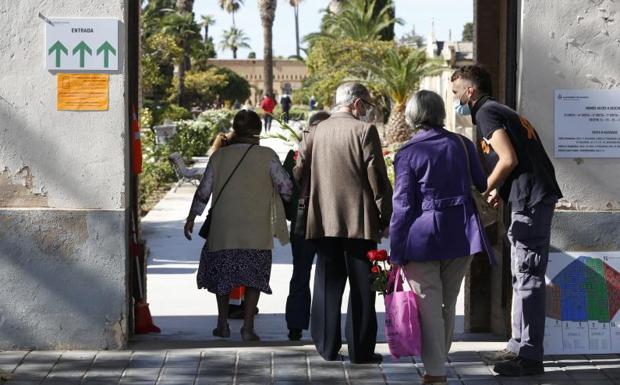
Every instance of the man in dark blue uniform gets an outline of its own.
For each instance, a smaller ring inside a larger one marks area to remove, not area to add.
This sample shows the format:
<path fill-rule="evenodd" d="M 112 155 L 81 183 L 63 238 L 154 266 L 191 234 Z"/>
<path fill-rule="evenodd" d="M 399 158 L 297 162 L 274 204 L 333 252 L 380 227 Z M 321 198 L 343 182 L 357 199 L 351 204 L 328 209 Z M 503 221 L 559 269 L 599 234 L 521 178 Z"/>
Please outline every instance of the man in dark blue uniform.
<path fill-rule="evenodd" d="M 507 233 L 511 243 L 511 266 L 513 293 L 512 314 L 512 336 L 505 350 L 484 355 L 487 362 L 495 363 L 494 371 L 504 376 L 518 376 L 544 373 L 542 364 L 545 315 L 545 279 L 549 250 L 551 225 L 555 204 L 562 194 L 556 180 L 554 168 L 535 129 L 527 119 L 508 107 L 494 100 L 491 96 L 492 87 L 489 73 L 478 65 L 461 67 L 452 76 L 453 93 L 459 102 L 454 104 L 458 114 L 470 114 L 481 138 L 481 148 L 490 173 L 488 180 L 488 189 L 485 193 L 490 204 L 496 207 L 501 199 L 511 206 L 511 222 Z"/>

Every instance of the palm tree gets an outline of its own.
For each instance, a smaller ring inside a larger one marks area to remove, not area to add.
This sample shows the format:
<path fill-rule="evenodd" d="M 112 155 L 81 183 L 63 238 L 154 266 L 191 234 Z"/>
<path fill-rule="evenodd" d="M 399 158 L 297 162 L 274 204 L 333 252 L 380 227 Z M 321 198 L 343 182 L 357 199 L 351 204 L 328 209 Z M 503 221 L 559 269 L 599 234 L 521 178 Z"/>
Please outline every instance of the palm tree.
<path fill-rule="evenodd" d="M 289 4 L 293 7 L 294 11 L 295 23 L 296 48 L 296 55 L 299 59 L 300 55 L 300 48 L 299 27 L 299 7 L 300 3 L 304 0 L 289 0 Z"/>
<path fill-rule="evenodd" d="M 232 27 L 230 29 L 223 32 L 223 36 L 220 42 L 220 49 L 225 50 L 230 49 L 233 54 L 233 58 L 236 59 L 237 57 L 237 50 L 240 48 L 251 48 L 249 44 L 249 39 L 243 30 Z"/>
<path fill-rule="evenodd" d="M 273 94 L 273 52 L 272 45 L 273 41 L 272 30 L 275 14 L 277 4 L 277 0 L 257 0 L 263 29 L 264 51 L 264 85 L 265 93 L 269 94 Z"/>
<path fill-rule="evenodd" d="M 194 0 L 176 0 L 176 10 L 180 12 L 187 12 L 192 13 L 193 11 L 193 6 Z"/>
<path fill-rule="evenodd" d="M 240 8 L 243 4 L 245 0 L 218 0 L 220 7 L 224 10 L 232 15 L 232 23 L 233 27 L 236 27 L 234 15 Z"/>
<path fill-rule="evenodd" d="M 167 15 L 163 21 L 164 28 L 161 30 L 165 33 L 171 34 L 174 38 L 177 44 L 182 50 L 182 55 L 178 58 L 175 67 L 178 78 L 178 105 L 185 105 L 185 73 L 189 68 L 189 52 L 192 42 L 199 38 L 199 28 L 195 21 L 192 13 L 188 12 L 181 12 L 177 11 Z"/>
<path fill-rule="evenodd" d="M 328 8 L 322 22 L 322 31 L 318 33 L 314 33 L 306 36 L 306 40 L 312 43 L 313 39 L 322 38 L 336 39 L 347 38 L 359 41 L 364 41 L 380 39 L 384 30 L 396 24 L 402 25 L 404 23 L 402 19 L 393 17 L 393 8 L 391 3 L 386 3 L 381 9 L 377 8 L 377 0 L 350 0 L 344 3 L 339 3 L 340 8 L 338 13 L 333 13 Z"/>
<path fill-rule="evenodd" d="M 386 140 L 389 144 L 407 141 L 411 136 L 412 132 L 405 120 L 405 111 L 406 103 L 411 94 L 418 89 L 420 81 L 425 76 L 436 74 L 442 68 L 442 62 L 428 59 L 424 50 L 403 46 L 395 47 L 385 53 L 380 64 L 370 63 L 365 64 L 371 75 L 370 82 L 385 94 L 389 96 L 392 102 L 392 108 L 386 128 Z"/>
<path fill-rule="evenodd" d="M 202 22 L 200 24 L 204 29 L 205 33 L 204 40 L 205 44 L 208 40 L 209 36 L 209 27 L 214 25 L 216 20 L 215 19 L 213 15 L 202 15 L 201 18 Z"/>

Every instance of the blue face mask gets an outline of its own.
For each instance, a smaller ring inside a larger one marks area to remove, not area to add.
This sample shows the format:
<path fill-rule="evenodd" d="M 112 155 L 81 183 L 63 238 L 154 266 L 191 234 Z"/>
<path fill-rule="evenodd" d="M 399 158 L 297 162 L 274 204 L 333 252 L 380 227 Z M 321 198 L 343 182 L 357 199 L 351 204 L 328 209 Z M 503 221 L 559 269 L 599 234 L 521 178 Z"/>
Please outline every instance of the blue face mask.
<path fill-rule="evenodd" d="M 467 116 L 471 115 L 471 111 L 468 103 L 462 104 L 461 104 L 459 100 L 454 101 L 454 106 L 455 112 L 459 115 L 463 116 Z"/>

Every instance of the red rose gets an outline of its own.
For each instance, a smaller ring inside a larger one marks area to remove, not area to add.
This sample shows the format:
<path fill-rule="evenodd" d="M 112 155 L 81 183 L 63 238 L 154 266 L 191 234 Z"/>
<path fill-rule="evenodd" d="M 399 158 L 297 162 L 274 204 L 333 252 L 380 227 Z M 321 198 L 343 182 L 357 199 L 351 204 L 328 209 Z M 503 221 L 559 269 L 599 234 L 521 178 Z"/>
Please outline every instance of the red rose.
<path fill-rule="evenodd" d="M 375 265 L 373 265 L 371 269 L 371 272 L 374 273 L 379 273 L 380 271 L 380 270 L 379 266 Z"/>
<path fill-rule="evenodd" d="M 386 156 L 390 154 L 390 151 L 389 150 L 385 150 L 383 153 L 384 156 Z"/>
<path fill-rule="evenodd" d="M 375 256 L 376 260 L 379 261 L 387 261 L 388 259 L 388 255 L 386 250 L 378 250 Z"/>
<path fill-rule="evenodd" d="M 378 252 L 378 250 L 371 250 L 367 252 L 367 256 L 369 260 L 373 262 L 376 261 L 377 261 L 376 256 Z"/>
<path fill-rule="evenodd" d="M 299 150 L 295 151 L 293 158 L 294 161 L 297 161 L 299 155 L 299 151 L 297 151 Z"/>

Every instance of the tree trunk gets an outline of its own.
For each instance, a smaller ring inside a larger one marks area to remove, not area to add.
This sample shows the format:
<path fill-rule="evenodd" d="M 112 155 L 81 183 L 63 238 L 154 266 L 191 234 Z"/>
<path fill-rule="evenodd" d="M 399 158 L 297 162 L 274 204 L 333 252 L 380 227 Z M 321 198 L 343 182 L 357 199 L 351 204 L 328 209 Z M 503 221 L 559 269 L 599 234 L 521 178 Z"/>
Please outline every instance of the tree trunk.
<path fill-rule="evenodd" d="M 296 42 L 296 56 L 300 58 L 300 49 L 299 28 L 299 6 L 295 4 L 294 9 L 295 22 Z"/>
<path fill-rule="evenodd" d="M 233 28 L 236 28 L 235 19 L 235 12 L 233 12 L 235 11 L 231 12 L 232 18 L 232 24 Z"/>
<path fill-rule="evenodd" d="M 273 64 L 272 41 L 272 24 L 263 26 L 264 38 L 264 88 L 266 93 L 270 95 L 273 94 Z"/>
<path fill-rule="evenodd" d="M 204 43 L 206 44 L 208 41 L 209 29 L 209 25 L 205 24 L 205 32 Z"/>
<path fill-rule="evenodd" d="M 237 59 L 237 49 L 238 48 L 234 47 L 232 48 L 233 58 L 233 59 Z"/>
<path fill-rule="evenodd" d="M 386 133 L 386 140 L 389 145 L 397 143 L 404 142 L 410 139 L 413 134 L 413 132 L 406 122 L 405 117 L 405 105 L 396 105 L 392 110 L 385 129 Z"/>
<path fill-rule="evenodd" d="M 190 60 L 189 49 L 189 45 L 183 40 L 180 45 L 183 50 L 183 55 L 179 62 L 177 70 L 178 76 L 178 86 L 177 90 L 178 94 L 178 104 L 185 107 L 185 74 L 189 67 Z M 193 14 L 193 6 L 194 0 L 176 0 L 176 8 L 179 13 L 189 13 Z"/>
<path fill-rule="evenodd" d="M 178 96 L 177 97 L 177 104 L 181 106 L 185 106 L 185 82 L 184 84 L 185 78 L 185 72 L 186 72 L 183 58 L 182 57 L 175 66 L 178 79 L 177 92 Z"/>

